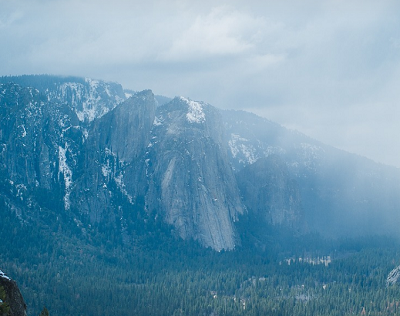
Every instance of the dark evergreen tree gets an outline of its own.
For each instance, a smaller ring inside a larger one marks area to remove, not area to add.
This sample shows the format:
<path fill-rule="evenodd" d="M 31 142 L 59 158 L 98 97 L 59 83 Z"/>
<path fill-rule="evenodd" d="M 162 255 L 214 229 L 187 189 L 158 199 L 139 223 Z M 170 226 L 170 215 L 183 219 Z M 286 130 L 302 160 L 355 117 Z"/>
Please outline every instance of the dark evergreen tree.
<path fill-rule="evenodd" d="M 49 316 L 49 313 L 46 307 L 44 307 L 39 316 Z"/>

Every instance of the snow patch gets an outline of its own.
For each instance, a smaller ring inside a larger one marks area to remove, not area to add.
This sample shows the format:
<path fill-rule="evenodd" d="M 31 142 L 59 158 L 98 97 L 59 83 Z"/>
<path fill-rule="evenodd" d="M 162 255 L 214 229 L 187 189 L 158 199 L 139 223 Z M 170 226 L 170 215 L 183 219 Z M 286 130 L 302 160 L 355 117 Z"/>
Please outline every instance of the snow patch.
<path fill-rule="evenodd" d="M 88 137 L 88 133 L 89 134 L 87 129 L 85 127 L 82 131 L 84 138 L 85 141 Z"/>
<path fill-rule="evenodd" d="M 114 180 L 118 187 L 121 191 L 128 199 L 131 204 L 133 204 L 133 199 L 131 195 L 127 192 L 126 187 L 123 180 L 123 174 L 119 174 L 118 176 L 114 177 Z"/>
<path fill-rule="evenodd" d="M 203 106 L 201 103 L 194 101 L 188 99 L 183 97 L 180 97 L 180 99 L 188 104 L 189 108 L 188 107 L 188 112 L 186 115 L 187 120 L 191 123 L 203 123 L 205 120 L 205 114 L 203 110 Z"/>
<path fill-rule="evenodd" d="M 257 161 L 258 157 L 256 153 L 256 150 L 253 145 L 249 144 L 249 140 L 240 136 L 240 135 L 235 134 L 231 133 L 231 138 L 228 143 L 233 157 L 234 158 L 238 157 L 239 155 L 243 156 L 244 160 L 243 159 L 239 159 L 240 162 L 243 162 L 248 164 L 252 164 Z"/>
<path fill-rule="evenodd" d="M 16 190 L 17 188 L 17 192 L 16 197 L 19 197 L 22 202 L 24 199 L 24 192 L 28 191 L 27 190 L 26 186 L 23 184 L 17 184 L 18 185 L 15 185 Z"/>
<path fill-rule="evenodd" d="M 105 178 L 108 178 L 111 173 L 111 169 L 109 165 L 103 165 L 102 168 L 102 173 Z"/>
<path fill-rule="evenodd" d="M 242 139 L 239 135 L 231 133 L 231 138 L 228 143 L 230 147 L 230 148 L 233 158 L 237 158 L 236 157 L 240 151 L 238 147 L 237 148 L 237 143 L 240 141 L 248 141 L 247 139 L 243 138 Z"/>
<path fill-rule="evenodd" d="M 59 174 L 62 174 L 64 179 L 65 186 L 64 205 L 67 211 L 70 207 L 70 194 L 72 183 L 72 172 L 67 163 L 67 160 L 66 153 L 68 149 L 68 145 L 69 144 L 65 143 L 65 148 L 59 146 L 59 152 L 58 150 L 59 158 Z"/>
<path fill-rule="evenodd" d="M 155 118 L 153 122 L 154 127 L 155 126 L 159 126 L 162 125 L 162 120 L 160 118 L 156 117 Z"/>

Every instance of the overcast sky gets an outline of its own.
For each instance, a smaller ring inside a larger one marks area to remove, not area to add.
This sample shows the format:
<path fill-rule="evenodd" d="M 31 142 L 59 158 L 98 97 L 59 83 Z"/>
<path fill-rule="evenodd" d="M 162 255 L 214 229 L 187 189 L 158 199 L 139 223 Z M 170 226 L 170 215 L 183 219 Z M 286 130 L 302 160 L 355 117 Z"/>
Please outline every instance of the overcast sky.
<path fill-rule="evenodd" d="M 118 82 L 126 88 L 135 90 L 152 89 L 155 93 L 172 97 L 180 95 L 196 100 L 202 100 L 220 108 L 241 109 L 250 111 L 336 147 L 368 157 L 376 161 L 400 167 L 400 1 L 302 0 L 275 1 L 263 0 L 230 1 L 188 0 L 0 0 L 0 75 L 40 74 L 75 75 Z"/>

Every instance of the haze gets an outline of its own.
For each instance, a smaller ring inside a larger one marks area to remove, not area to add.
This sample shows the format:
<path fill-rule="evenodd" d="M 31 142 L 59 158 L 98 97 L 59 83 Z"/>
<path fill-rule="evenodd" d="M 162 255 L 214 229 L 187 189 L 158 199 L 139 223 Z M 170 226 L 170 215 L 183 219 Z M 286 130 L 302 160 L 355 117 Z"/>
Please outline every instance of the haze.
<path fill-rule="evenodd" d="M 136 90 L 151 89 L 157 94 L 169 96 L 182 95 L 195 100 L 203 100 L 220 108 L 241 109 L 250 111 L 329 144 L 383 163 L 400 167 L 400 148 L 398 138 L 400 134 L 400 113 L 398 102 L 400 95 L 400 21 L 398 17 L 400 3 L 396 1 L 287 1 L 181 1 L 177 0 L 141 1 L 117 0 L 113 1 L 43 0 L 0 0 L 0 75 L 42 74 L 75 75 L 120 82 L 125 88 Z"/>

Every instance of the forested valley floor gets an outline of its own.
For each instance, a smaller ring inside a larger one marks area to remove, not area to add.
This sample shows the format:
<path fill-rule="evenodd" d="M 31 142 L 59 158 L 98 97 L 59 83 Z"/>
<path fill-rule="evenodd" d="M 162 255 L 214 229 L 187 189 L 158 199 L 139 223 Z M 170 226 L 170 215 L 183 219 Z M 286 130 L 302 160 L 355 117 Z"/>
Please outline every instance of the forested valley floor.
<path fill-rule="evenodd" d="M 104 244 L 84 243 L 73 238 L 65 239 L 53 234 L 50 243 L 38 233 L 21 234 L 10 228 L 9 232 L 3 230 L 2 234 L 9 234 L 10 243 L 1 245 L 0 262 L 2 270 L 17 281 L 28 306 L 28 315 L 38 315 L 45 305 L 52 315 L 105 315 L 293 315 L 400 315 L 400 287 L 396 285 L 387 286 L 386 279 L 389 272 L 400 264 L 400 254 L 398 242 L 388 238 L 376 237 L 330 241 L 321 241 L 320 236 L 308 236 L 290 240 L 285 247 L 276 243 L 269 249 L 260 250 L 243 245 L 235 251 L 219 252 L 202 248 L 196 244 L 157 236 L 143 237 L 130 247 L 114 246 L 112 240 Z"/>

